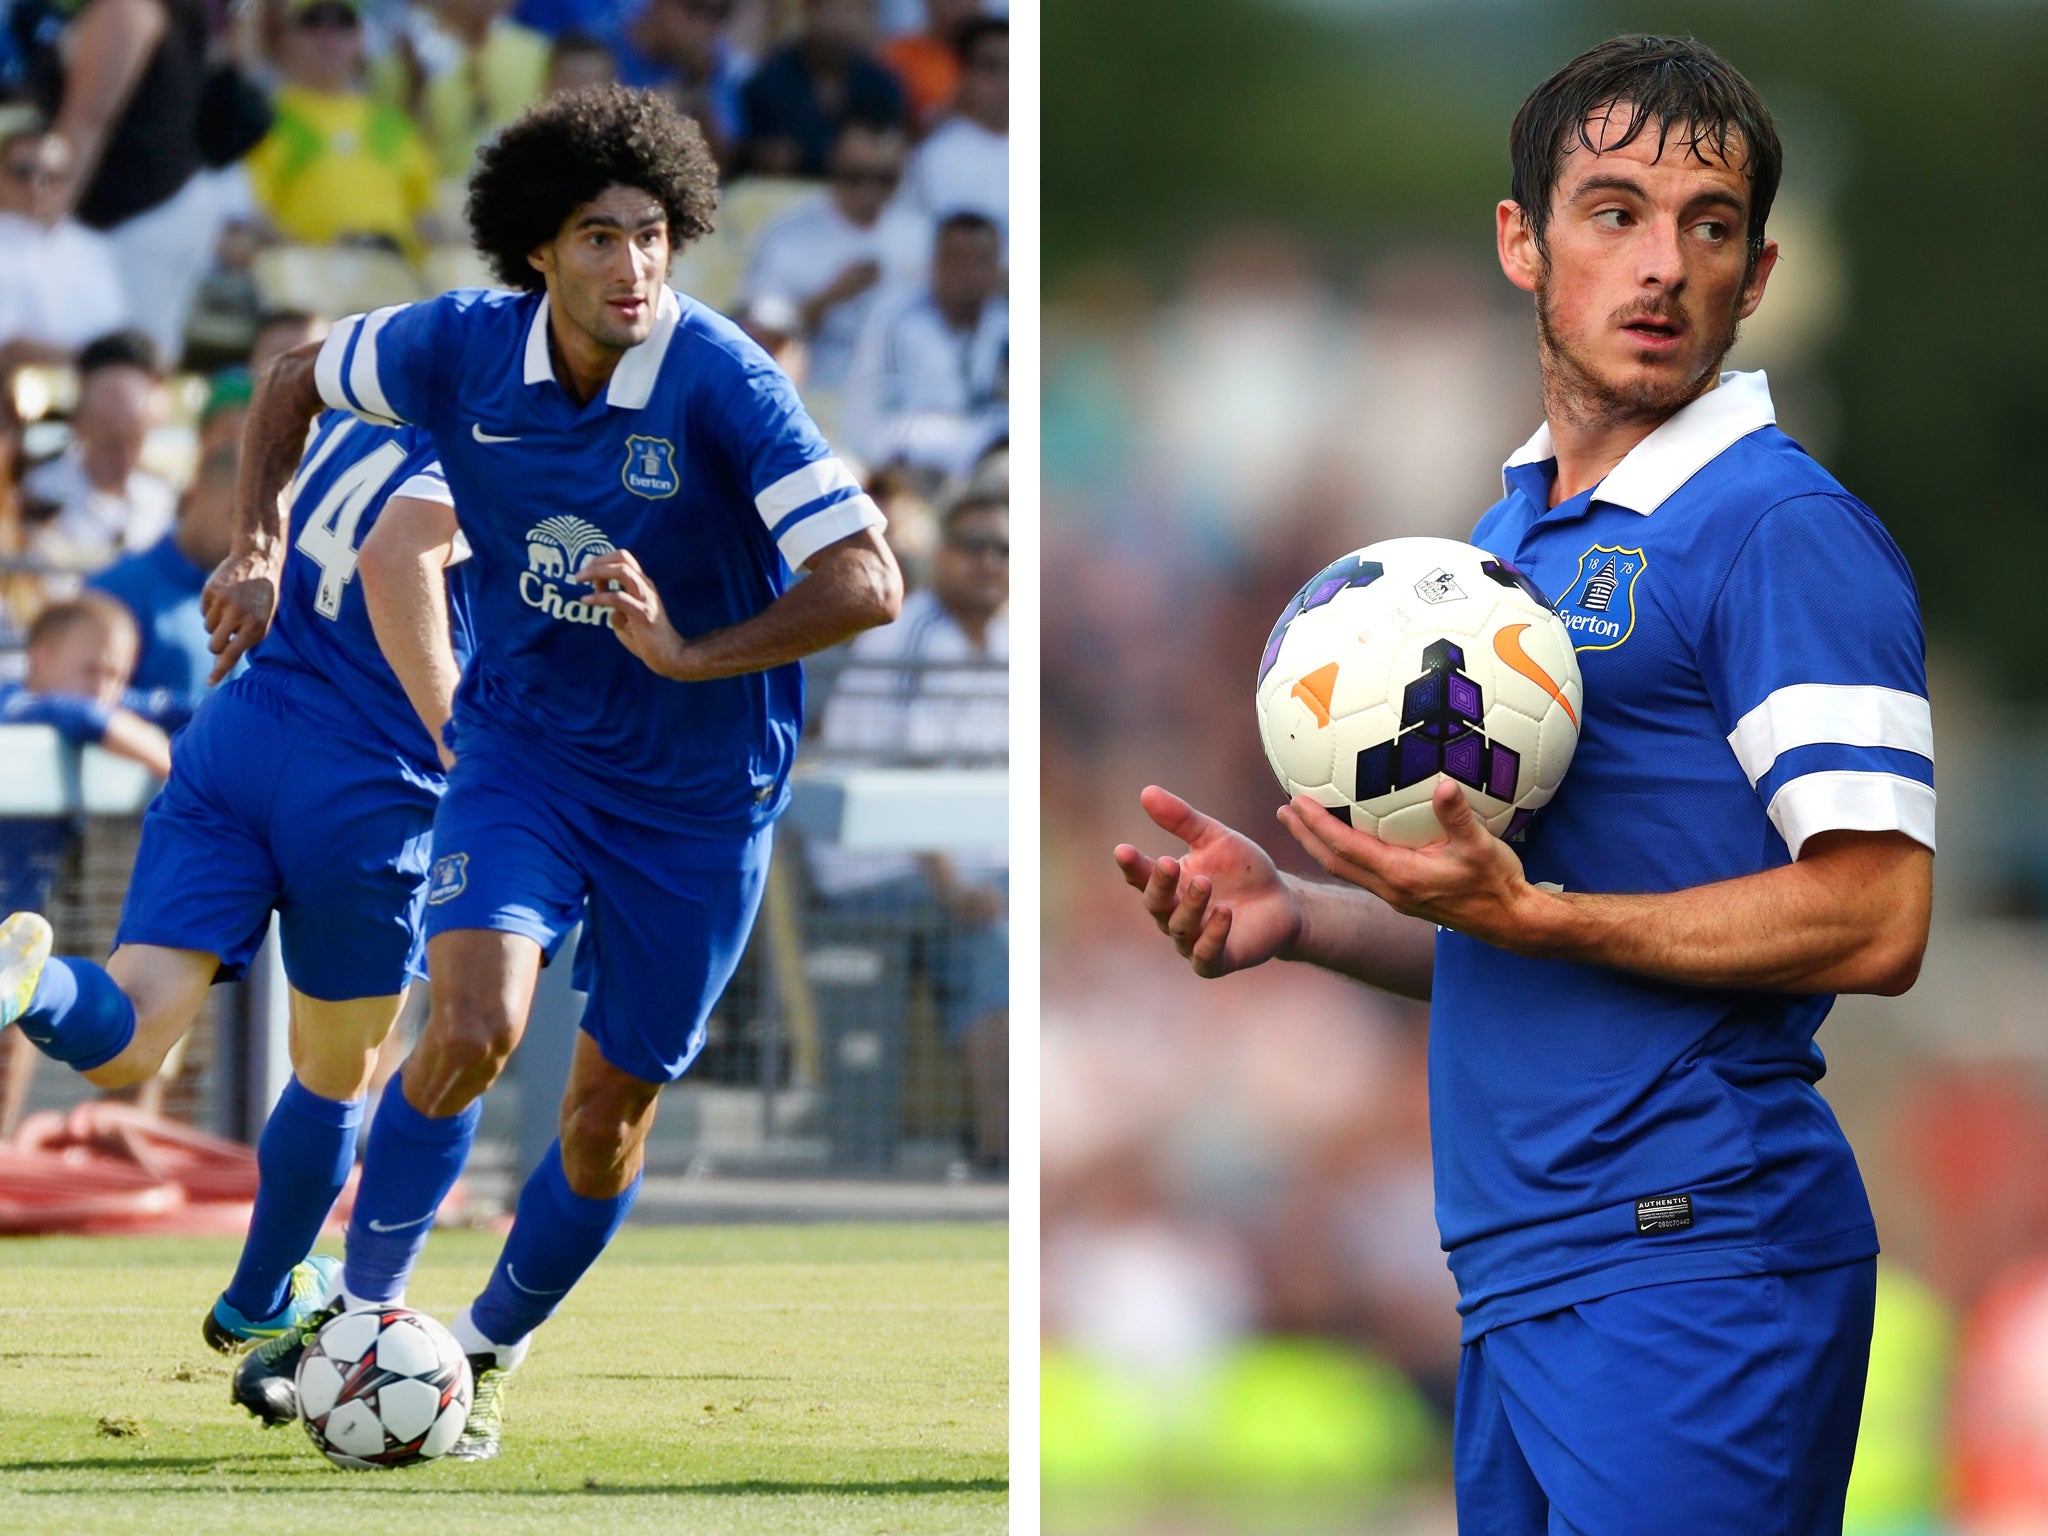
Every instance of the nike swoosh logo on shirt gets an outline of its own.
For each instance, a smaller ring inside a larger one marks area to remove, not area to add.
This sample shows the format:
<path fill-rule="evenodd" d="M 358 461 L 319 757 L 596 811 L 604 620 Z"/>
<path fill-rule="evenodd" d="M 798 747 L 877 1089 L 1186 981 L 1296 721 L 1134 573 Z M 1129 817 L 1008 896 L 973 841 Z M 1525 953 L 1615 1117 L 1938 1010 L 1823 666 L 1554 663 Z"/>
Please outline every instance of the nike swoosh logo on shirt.
<path fill-rule="evenodd" d="M 1557 683 L 1522 647 L 1520 635 L 1531 626 L 1524 624 L 1511 624 L 1503 627 L 1494 634 L 1494 648 L 1499 659 L 1515 671 L 1534 682 L 1562 705 L 1576 728 L 1579 724 L 1576 714 Z"/>
<path fill-rule="evenodd" d="M 502 436 L 486 433 L 479 423 L 473 423 L 472 430 L 474 440 L 483 444 L 506 443 L 520 441 L 520 437 L 516 435 Z"/>
<path fill-rule="evenodd" d="M 432 1220 L 435 1213 L 430 1211 L 427 1215 L 408 1221 L 392 1224 L 385 1224 L 373 1218 L 368 1220 L 368 1225 L 372 1231 L 379 1233 L 391 1233 Z"/>

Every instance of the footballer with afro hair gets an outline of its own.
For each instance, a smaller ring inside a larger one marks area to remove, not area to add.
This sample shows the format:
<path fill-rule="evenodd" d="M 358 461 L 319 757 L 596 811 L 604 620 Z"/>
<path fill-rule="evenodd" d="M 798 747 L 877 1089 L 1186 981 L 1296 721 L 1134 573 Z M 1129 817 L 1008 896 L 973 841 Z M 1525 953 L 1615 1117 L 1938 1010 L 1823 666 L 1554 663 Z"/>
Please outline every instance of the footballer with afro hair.
<path fill-rule="evenodd" d="M 544 287 L 543 273 L 529 259 L 536 250 L 554 240 L 572 214 L 612 186 L 640 189 L 662 205 L 672 251 L 712 232 L 717 199 L 717 165 L 697 125 L 658 94 L 608 84 L 568 92 L 537 105 L 482 148 L 470 188 L 466 212 L 476 247 L 505 285 L 536 292 Z"/>

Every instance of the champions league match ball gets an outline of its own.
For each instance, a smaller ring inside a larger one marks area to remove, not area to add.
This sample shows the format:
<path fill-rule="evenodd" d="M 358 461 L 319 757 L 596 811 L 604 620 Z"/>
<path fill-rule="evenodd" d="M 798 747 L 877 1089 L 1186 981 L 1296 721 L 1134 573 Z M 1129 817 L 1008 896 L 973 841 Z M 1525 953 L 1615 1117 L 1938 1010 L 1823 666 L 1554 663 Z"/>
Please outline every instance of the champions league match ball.
<path fill-rule="evenodd" d="M 1457 781 L 1483 824 L 1496 835 L 1513 838 L 1558 789 L 1576 748 L 1583 706 L 1583 684 L 1569 634 L 1544 595 L 1515 567 L 1471 545 L 1439 538 L 1411 537 L 1382 541 L 1342 557 L 1312 578 L 1288 605 L 1272 631 L 1261 659 L 1256 697 L 1261 736 L 1269 762 L 1289 795 L 1307 794 L 1359 829 L 1401 846 L 1420 846 L 1443 835 L 1430 801 L 1440 777 Z"/>
<path fill-rule="evenodd" d="M 361 1470 L 406 1466 L 437 1459 L 453 1446 L 467 1422 L 473 1387 L 470 1366 L 457 1341 L 440 1322 L 401 1307 L 385 1306 L 341 1313 L 324 1325 L 300 1358 L 296 1377 L 300 1414 L 312 1442 L 338 1467 Z"/>

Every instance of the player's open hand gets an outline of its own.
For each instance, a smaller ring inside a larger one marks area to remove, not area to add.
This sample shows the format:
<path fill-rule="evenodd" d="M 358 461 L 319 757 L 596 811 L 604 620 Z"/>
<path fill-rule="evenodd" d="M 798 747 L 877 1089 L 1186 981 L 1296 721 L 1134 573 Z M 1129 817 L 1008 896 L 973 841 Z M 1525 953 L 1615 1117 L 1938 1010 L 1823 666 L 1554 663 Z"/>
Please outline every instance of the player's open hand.
<path fill-rule="evenodd" d="M 687 644 L 669 622 L 659 592 L 629 550 L 616 550 L 588 561 L 576 575 L 594 589 L 584 600 L 590 606 L 610 609 L 613 616 L 611 627 L 623 645 L 658 675 L 688 681 Z"/>
<path fill-rule="evenodd" d="M 1140 796 L 1142 806 L 1158 827 L 1189 845 L 1186 856 L 1151 858 L 1130 844 L 1119 844 L 1113 853 L 1127 883 L 1142 894 L 1145 909 L 1201 977 L 1216 977 L 1257 965 L 1282 953 L 1301 934 L 1302 914 L 1294 890 L 1263 849 L 1242 834 L 1205 815 L 1162 788 L 1149 785 Z"/>
<path fill-rule="evenodd" d="M 221 682 L 243 656 L 265 636 L 274 614 L 277 598 L 277 561 L 257 551 L 234 551 L 215 569 L 202 591 L 202 615 L 209 632 L 209 648 L 217 658 L 208 679 L 209 685 Z"/>
<path fill-rule="evenodd" d="M 1329 873 L 1379 897 L 1397 910 L 1510 949 L 1524 947 L 1527 903 L 1539 893 L 1526 881 L 1518 855 L 1479 822 L 1458 786 L 1447 779 L 1437 785 L 1431 803 L 1446 836 L 1420 848 L 1404 848 L 1355 829 L 1306 796 L 1297 796 L 1277 814 L 1304 849 Z"/>

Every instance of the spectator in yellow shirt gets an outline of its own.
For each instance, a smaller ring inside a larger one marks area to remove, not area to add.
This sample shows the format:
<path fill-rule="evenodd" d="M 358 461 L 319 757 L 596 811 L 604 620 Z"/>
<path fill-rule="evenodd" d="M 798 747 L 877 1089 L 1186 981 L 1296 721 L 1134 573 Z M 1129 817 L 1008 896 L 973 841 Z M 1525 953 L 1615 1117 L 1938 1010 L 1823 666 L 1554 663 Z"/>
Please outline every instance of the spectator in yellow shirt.
<path fill-rule="evenodd" d="M 434 164 L 412 121 L 399 109 L 375 101 L 361 88 L 362 26 L 354 0 L 295 0 L 280 54 L 285 83 L 276 96 L 274 126 L 245 162 L 256 198 L 281 235 L 296 243 L 322 245 L 350 239 L 387 243 L 417 261 L 431 232 L 421 227 L 437 200 Z"/>

